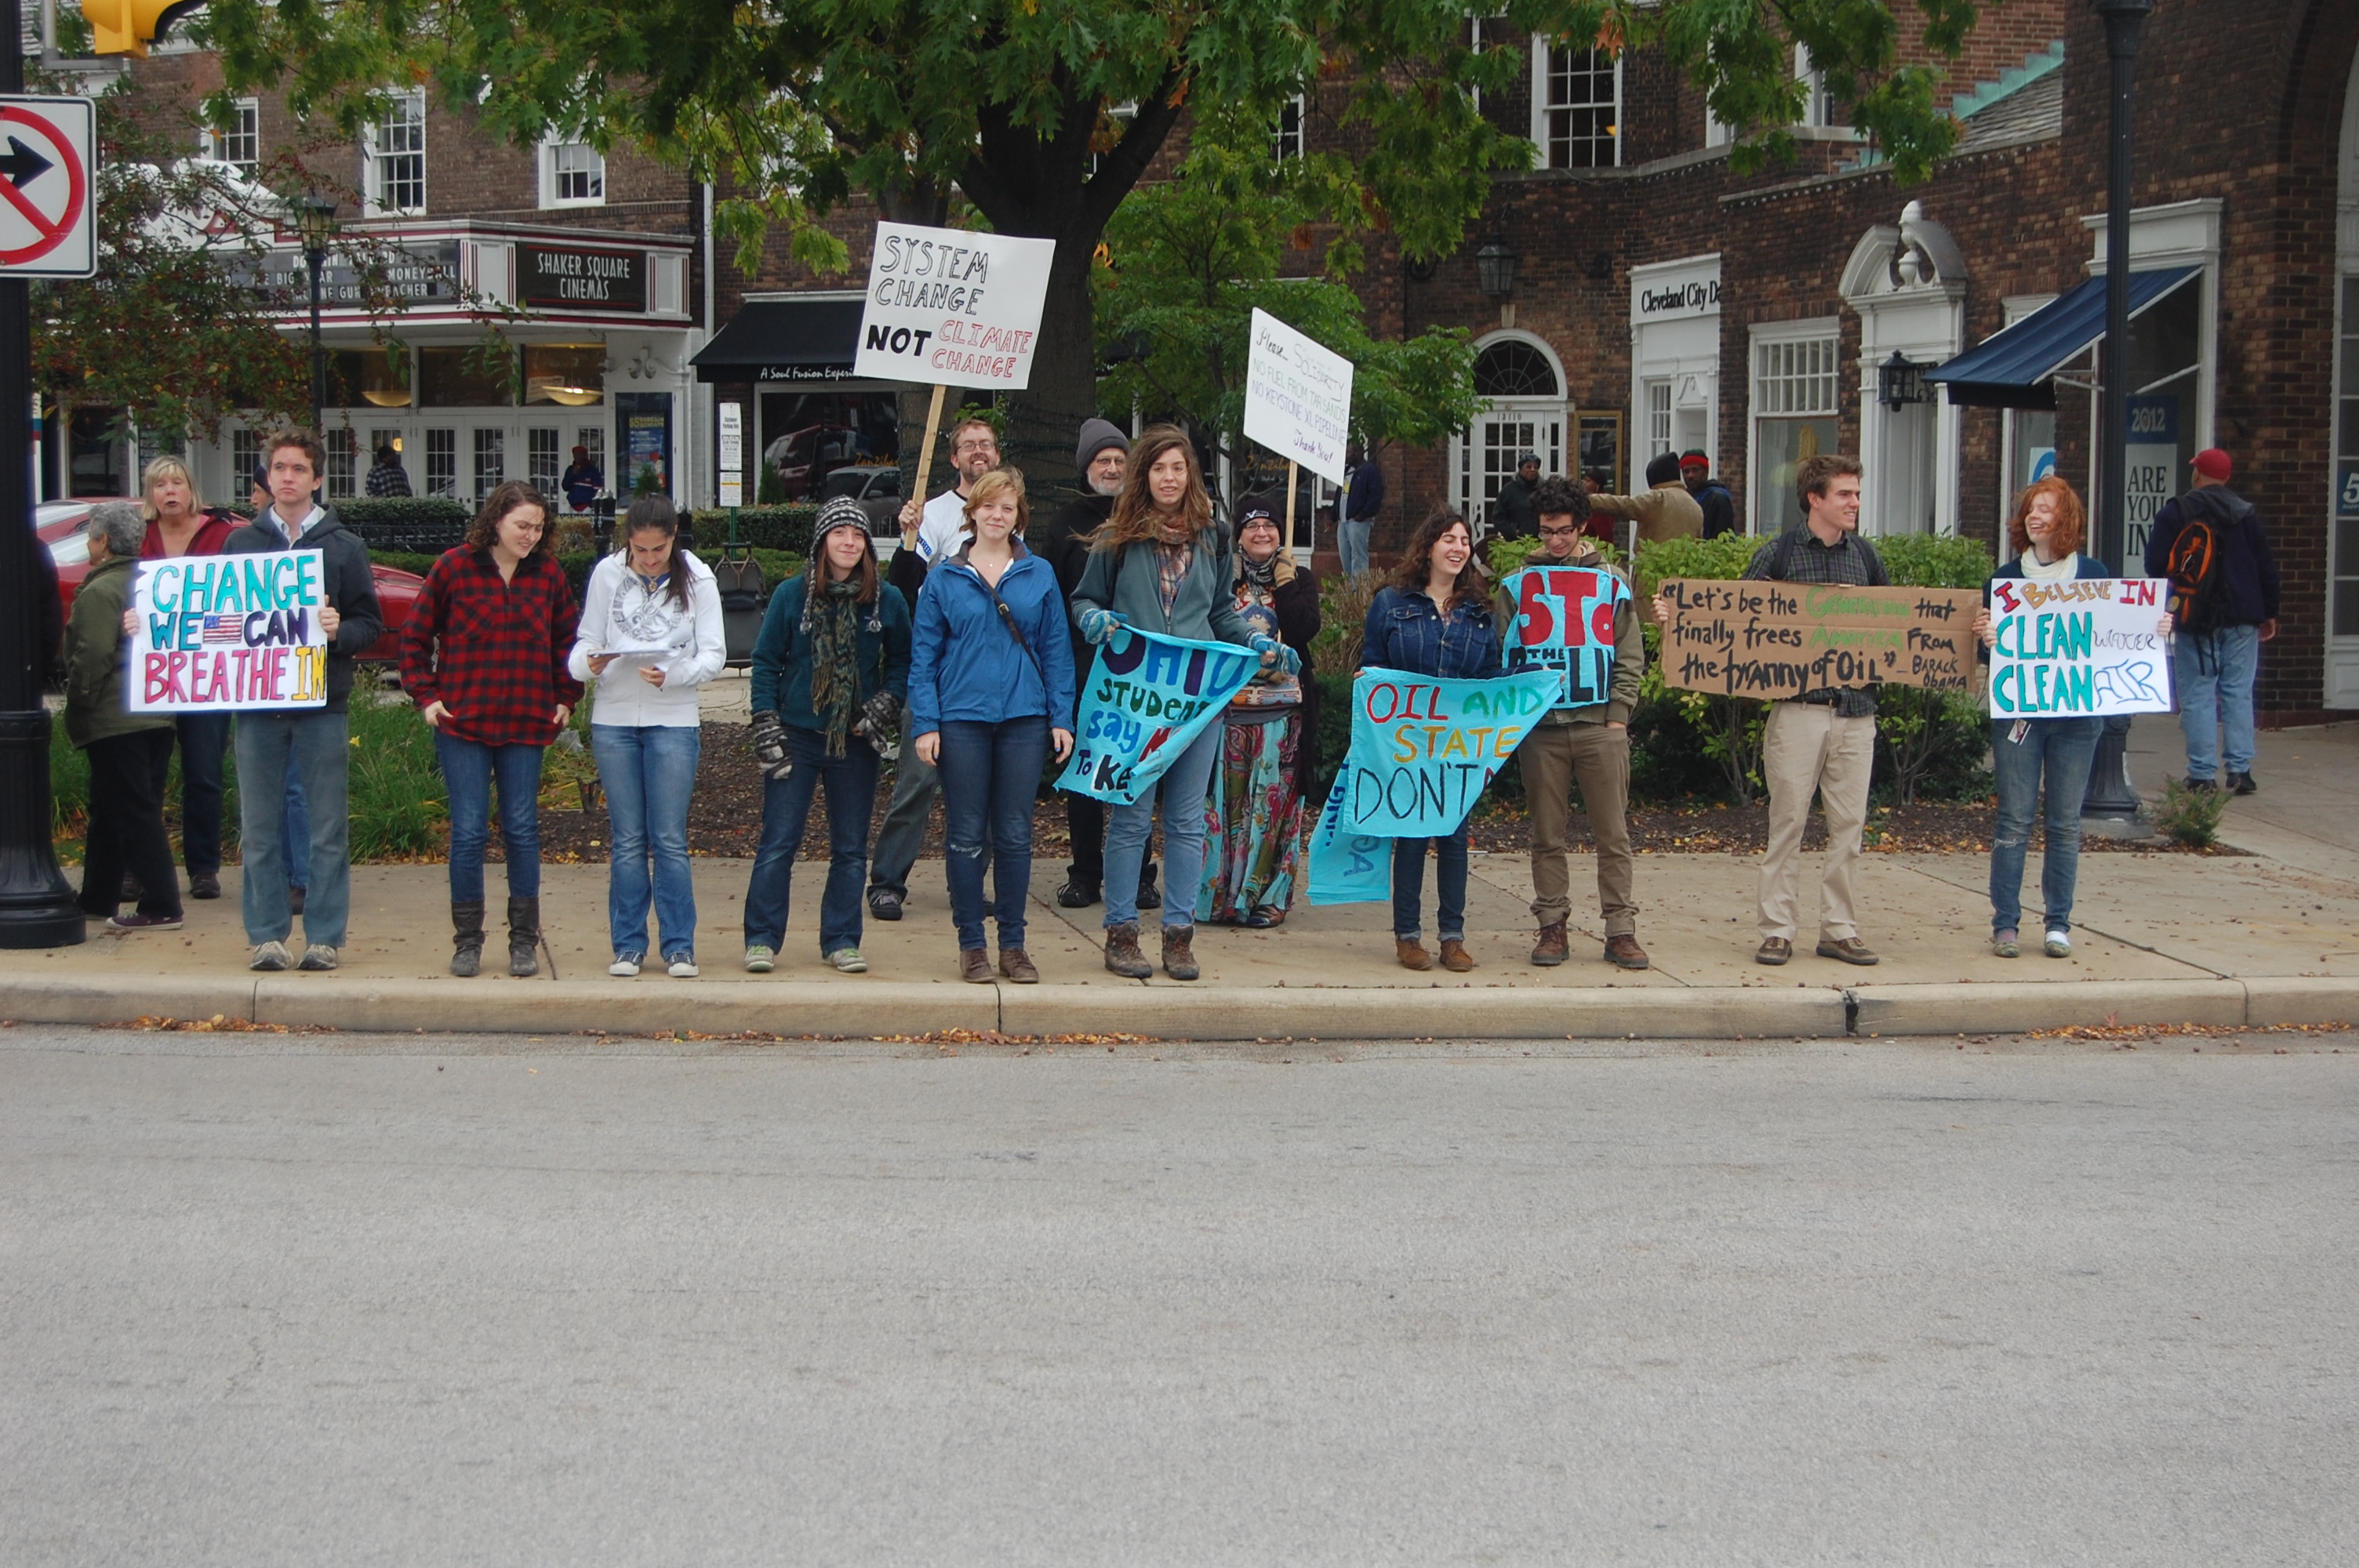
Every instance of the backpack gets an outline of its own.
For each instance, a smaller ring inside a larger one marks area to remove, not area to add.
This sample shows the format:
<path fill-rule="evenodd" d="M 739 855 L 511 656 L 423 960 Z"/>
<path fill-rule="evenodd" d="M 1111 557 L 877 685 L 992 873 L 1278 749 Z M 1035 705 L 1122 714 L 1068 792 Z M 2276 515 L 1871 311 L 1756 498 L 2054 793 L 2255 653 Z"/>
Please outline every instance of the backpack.
<path fill-rule="evenodd" d="M 1773 547 L 1769 564 L 1768 579 L 1787 581 L 1792 551 L 1809 533 L 1807 525 L 1798 525 L 1780 534 Z M 1890 579 L 1878 554 L 1864 536 L 1854 534 L 1854 541 L 1865 553 L 1868 579 L 1867 587 L 1890 587 Z"/>
<path fill-rule="evenodd" d="M 2205 510 L 2182 504 L 2182 524 L 2169 547 L 2165 573 L 2169 584 L 2167 607 L 2180 630 L 2193 633 L 2210 631 L 2222 622 L 2230 610 L 2224 541 L 2218 522 Z"/>

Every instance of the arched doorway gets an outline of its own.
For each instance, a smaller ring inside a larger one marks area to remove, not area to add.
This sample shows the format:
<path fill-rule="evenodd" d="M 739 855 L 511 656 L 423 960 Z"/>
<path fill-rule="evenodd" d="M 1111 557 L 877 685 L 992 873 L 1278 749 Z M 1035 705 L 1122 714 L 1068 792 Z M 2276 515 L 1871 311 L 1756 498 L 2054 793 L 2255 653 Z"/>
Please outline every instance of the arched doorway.
<path fill-rule="evenodd" d="M 1473 388 L 1485 404 L 1468 430 L 1452 441 L 1451 497 L 1480 533 L 1488 526 L 1490 506 L 1503 482 L 1516 471 L 1519 454 L 1527 449 L 1538 453 L 1544 475 L 1565 472 L 1567 412 L 1562 369 L 1553 351 L 1542 341 L 1527 333 L 1506 330 L 1478 340 Z"/>

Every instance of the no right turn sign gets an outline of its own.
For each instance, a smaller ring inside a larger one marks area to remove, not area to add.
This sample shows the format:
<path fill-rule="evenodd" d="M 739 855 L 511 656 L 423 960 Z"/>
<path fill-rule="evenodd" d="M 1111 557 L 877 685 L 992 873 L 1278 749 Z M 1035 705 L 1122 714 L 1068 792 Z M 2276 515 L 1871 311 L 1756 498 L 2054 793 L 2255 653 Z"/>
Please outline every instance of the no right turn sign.
<path fill-rule="evenodd" d="M 32 96 L 0 97 L 0 276 L 90 277 L 95 271 L 93 172 L 95 165 L 94 106 L 89 99 Z"/>

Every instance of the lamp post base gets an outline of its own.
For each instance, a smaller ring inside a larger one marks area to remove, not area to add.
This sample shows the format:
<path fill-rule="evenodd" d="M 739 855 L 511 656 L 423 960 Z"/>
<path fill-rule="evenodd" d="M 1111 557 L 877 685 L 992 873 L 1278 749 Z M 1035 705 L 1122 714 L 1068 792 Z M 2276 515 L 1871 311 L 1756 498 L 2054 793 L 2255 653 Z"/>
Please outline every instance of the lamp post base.
<path fill-rule="evenodd" d="M 2155 829 L 2145 820 L 2143 802 L 2129 779 L 2125 749 L 2131 724 L 2129 719 L 2116 716 L 2104 719 L 2082 806 L 2083 832 L 2117 839 L 2135 839 L 2153 837 Z"/>
<path fill-rule="evenodd" d="M 46 710 L 0 712 L 0 949 L 27 949 L 80 945 L 86 939 L 85 921 L 72 890 L 57 864 L 50 835 L 49 752 L 51 720 Z"/>

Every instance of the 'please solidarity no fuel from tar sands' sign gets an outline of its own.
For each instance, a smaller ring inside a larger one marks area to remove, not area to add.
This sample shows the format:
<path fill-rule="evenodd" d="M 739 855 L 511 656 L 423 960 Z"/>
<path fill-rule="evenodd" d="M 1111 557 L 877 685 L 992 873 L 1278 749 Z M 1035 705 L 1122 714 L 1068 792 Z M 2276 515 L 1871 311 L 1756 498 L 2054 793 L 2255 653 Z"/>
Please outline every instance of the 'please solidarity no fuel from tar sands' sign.
<path fill-rule="evenodd" d="M 2167 583 L 2155 579 L 2079 579 L 2057 582 L 2002 579 L 1992 584 L 1991 714 L 1999 718 L 2061 718 L 2170 711 L 2175 704 L 2168 642 L 2158 629 Z"/>
<path fill-rule="evenodd" d="M 1982 598 L 1973 590 L 1739 580 L 1668 579 L 1660 589 L 1671 611 L 1662 629 L 1660 665 L 1667 684 L 1686 689 L 1766 699 L 1790 698 L 1810 690 L 1885 683 L 1951 690 L 1967 690 L 1978 676 L 1972 625 Z"/>
<path fill-rule="evenodd" d="M 128 708 L 134 712 L 190 712 L 321 707 L 326 703 L 326 637 L 319 621 L 324 600 L 321 551 L 295 550 L 232 556 L 188 557 L 142 561 L 136 571 L 134 607 L 136 622 L 129 664 Z"/>

